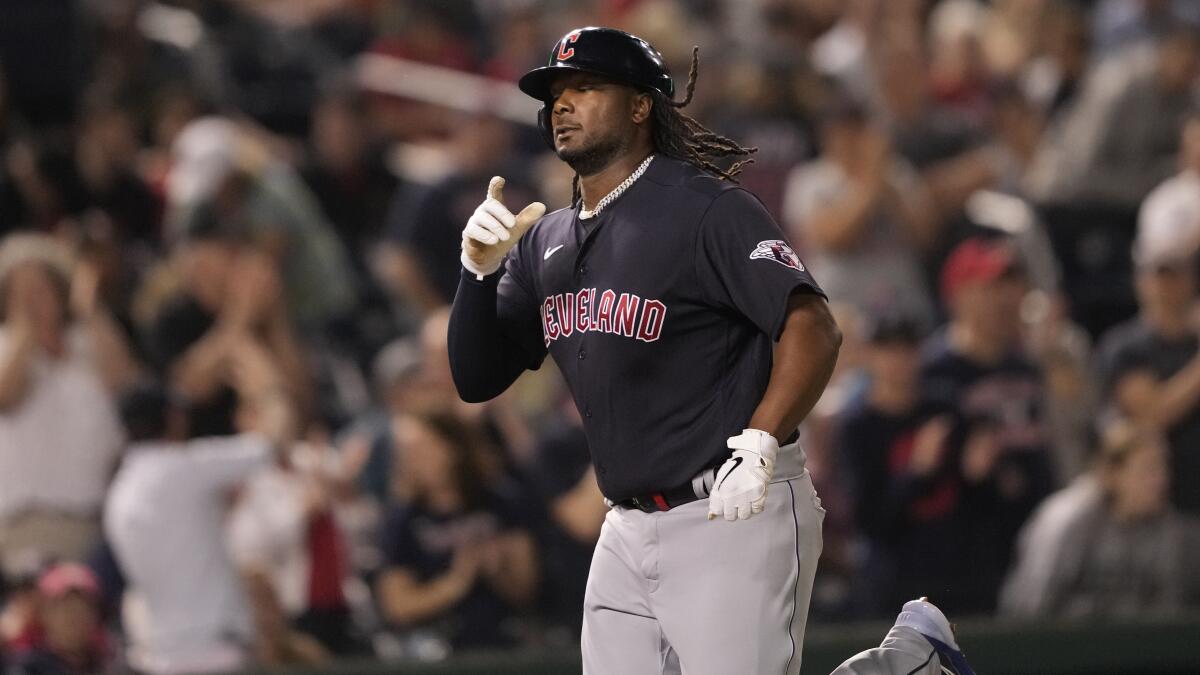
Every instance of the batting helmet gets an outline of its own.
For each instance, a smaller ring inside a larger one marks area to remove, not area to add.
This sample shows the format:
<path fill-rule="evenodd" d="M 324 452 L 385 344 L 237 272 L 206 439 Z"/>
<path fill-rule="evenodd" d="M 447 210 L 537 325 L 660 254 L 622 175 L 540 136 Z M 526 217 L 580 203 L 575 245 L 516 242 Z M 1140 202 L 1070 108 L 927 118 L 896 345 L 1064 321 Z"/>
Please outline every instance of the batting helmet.
<path fill-rule="evenodd" d="M 555 78 L 565 73 L 582 72 L 598 74 L 639 89 L 657 91 L 669 99 L 674 96 L 674 82 L 660 53 L 644 39 L 617 29 L 602 27 L 585 27 L 570 31 L 557 42 L 551 52 L 548 65 L 531 70 L 520 79 L 518 85 L 523 92 L 545 103 L 538 117 L 539 125 L 548 144 L 553 148 L 550 120 L 552 101 L 550 86 Z"/>

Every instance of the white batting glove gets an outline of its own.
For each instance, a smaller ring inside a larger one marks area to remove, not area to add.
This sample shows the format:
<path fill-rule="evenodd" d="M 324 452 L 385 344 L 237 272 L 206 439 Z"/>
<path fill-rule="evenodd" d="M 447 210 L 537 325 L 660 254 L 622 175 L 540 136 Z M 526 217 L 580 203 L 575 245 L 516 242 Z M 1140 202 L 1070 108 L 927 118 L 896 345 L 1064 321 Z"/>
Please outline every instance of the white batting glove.
<path fill-rule="evenodd" d="M 530 204 L 515 216 L 502 204 L 502 191 L 505 181 L 501 176 L 494 176 L 489 183 L 487 199 L 478 207 L 468 221 L 462 233 L 462 248 L 461 261 L 464 268 L 473 273 L 480 280 L 498 270 L 505 256 L 518 240 L 545 212 L 546 206 L 538 201 Z"/>
<path fill-rule="evenodd" d="M 724 515 L 726 521 L 745 520 L 763 511 L 779 448 L 777 440 L 769 433 L 754 429 L 745 429 L 742 434 L 728 439 L 727 444 L 733 451 L 731 457 L 718 469 L 709 498 L 708 520 Z"/>

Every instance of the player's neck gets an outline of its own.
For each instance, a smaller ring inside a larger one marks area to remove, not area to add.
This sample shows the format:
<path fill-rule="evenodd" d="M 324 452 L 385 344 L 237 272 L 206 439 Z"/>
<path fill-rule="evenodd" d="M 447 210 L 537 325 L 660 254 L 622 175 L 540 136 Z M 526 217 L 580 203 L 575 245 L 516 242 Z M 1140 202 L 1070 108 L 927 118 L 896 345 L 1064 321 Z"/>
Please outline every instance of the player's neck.
<path fill-rule="evenodd" d="M 594 174 L 586 176 L 580 176 L 580 188 L 584 210 L 594 210 L 598 202 L 611 192 L 631 175 L 652 151 L 651 147 L 640 147 L 616 158 L 607 166 Z"/>

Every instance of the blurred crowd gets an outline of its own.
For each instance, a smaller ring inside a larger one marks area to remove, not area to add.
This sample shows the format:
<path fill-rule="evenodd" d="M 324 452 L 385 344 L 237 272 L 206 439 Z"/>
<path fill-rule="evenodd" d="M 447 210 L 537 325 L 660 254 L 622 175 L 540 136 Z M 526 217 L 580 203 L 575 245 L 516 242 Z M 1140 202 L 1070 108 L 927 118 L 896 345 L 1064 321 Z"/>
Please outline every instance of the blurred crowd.
<path fill-rule="evenodd" d="M 927 594 L 950 614 L 1100 620 L 1168 614 L 1200 606 L 1200 259 L 1200 2 L 1172 0 L 0 0 L 0 610 L 0 661 L 12 674 L 212 672 L 358 658 L 435 660 L 476 648 L 574 648 L 589 558 L 605 512 L 573 402 L 550 362 L 486 405 L 461 403 L 450 380 L 445 328 L 459 273 L 459 233 L 493 175 L 506 176 L 508 206 L 569 204 L 572 177 L 532 126 L 501 113 L 490 90 L 399 95 L 361 77 L 364 56 L 512 83 L 573 26 L 616 25 L 649 39 L 684 78 L 693 44 L 701 45 L 699 79 L 689 113 L 758 153 L 740 177 L 776 217 L 832 300 L 847 340 L 832 384 L 801 432 L 811 472 L 829 511 L 812 612 L 815 623 L 891 616 L 905 599 Z"/>

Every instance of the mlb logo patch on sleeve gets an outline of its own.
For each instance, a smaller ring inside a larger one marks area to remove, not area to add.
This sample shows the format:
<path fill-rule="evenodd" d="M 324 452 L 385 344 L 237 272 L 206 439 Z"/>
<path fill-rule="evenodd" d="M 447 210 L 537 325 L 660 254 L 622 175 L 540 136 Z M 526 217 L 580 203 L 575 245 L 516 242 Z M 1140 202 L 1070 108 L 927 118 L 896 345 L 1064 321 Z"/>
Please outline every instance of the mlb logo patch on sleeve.
<path fill-rule="evenodd" d="M 786 242 L 781 240 L 767 240 L 758 243 L 757 247 L 750 254 L 750 259 L 764 259 L 771 260 L 798 271 L 806 271 L 797 255 Z"/>

